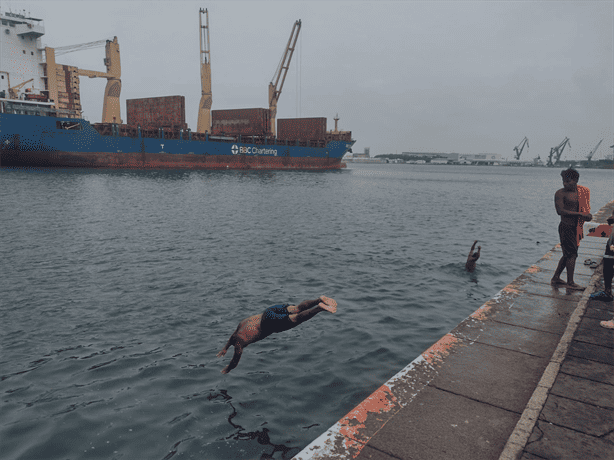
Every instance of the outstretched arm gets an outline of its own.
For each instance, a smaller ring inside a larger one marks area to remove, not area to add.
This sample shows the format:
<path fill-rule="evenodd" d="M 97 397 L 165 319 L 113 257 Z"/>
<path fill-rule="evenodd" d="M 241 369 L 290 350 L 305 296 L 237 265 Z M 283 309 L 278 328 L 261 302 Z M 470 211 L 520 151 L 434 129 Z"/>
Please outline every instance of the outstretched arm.
<path fill-rule="evenodd" d="M 471 247 L 470 251 L 468 255 L 469 256 L 471 256 L 473 252 L 478 241 L 479 240 L 475 240 L 472 246 Z"/>
<path fill-rule="evenodd" d="M 236 339 L 234 332 L 233 334 L 229 339 L 226 344 L 220 352 L 219 351 L 217 355 L 218 359 L 220 357 L 226 356 L 225 355 L 229 347 L 235 343 Z"/>
<path fill-rule="evenodd" d="M 224 375 L 228 373 L 237 366 L 242 354 L 243 348 L 241 344 L 238 341 L 234 343 L 234 354 L 232 359 L 230 363 L 221 371 Z"/>

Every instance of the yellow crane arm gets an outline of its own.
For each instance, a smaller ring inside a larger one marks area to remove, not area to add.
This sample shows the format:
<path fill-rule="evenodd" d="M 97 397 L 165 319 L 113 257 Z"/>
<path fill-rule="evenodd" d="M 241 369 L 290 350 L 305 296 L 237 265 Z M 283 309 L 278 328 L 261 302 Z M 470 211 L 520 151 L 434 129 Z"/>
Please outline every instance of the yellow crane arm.
<path fill-rule="evenodd" d="M 18 95 L 17 90 L 18 90 L 22 87 L 28 83 L 33 81 L 34 79 L 32 78 L 17 85 L 12 87 L 9 87 L 9 96 L 13 99 L 17 99 Z"/>
<path fill-rule="evenodd" d="M 90 78 L 98 78 L 96 77 L 102 78 L 113 77 L 109 74 L 104 72 L 94 71 L 82 69 L 78 69 L 77 73 L 81 76 L 86 76 Z"/>

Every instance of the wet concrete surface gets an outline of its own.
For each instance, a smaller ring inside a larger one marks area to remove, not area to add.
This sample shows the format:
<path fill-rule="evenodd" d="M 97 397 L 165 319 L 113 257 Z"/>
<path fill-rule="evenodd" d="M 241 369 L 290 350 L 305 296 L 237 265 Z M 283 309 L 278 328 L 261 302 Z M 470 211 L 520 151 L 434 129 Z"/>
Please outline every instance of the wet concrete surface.
<path fill-rule="evenodd" d="M 540 414 L 538 420 L 524 449 L 522 459 L 576 459 L 580 458 L 603 459 L 614 459 L 614 331 L 599 326 L 599 321 L 612 319 L 614 315 L 613 303 L 590 300 L 585 313 L 571 343 L 568 353 Z M 600 291 L 603 287 L 600 282 L 595 288 Z"/>
<path fill-rule="evenodd" d="M 589 293 L 603 289 L 601 267 L 592 268 L 584 261 L 601 261 L 605 244 L 605 238 L 585 237 L 580 245 L 575 274 L 575 282 L 588 287 L 586 292 L 551 286 L 550 280 L 562 253 L 557 246 L 450 332 L 297 455 L 294 459 L 372 459 L 379 460 L 402 459 L 501 459 L 614 459 L 614 331 L 602 328 L 598 322 L 614 317 L 613 303 L 589 300 Z M 605 220 L 614 205 L 613 201 L 596 216 Z"/>

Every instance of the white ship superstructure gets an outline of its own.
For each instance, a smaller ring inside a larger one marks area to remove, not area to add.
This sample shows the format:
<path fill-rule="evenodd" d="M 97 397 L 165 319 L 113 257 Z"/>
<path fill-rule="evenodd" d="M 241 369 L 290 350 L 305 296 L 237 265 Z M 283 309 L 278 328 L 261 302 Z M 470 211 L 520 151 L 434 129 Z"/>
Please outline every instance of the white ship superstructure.
<path fill-rule="evenodd" d="M 27 93 L 40 94 L 45 91 L 44 72 L 43 66 L 44 60 L 44 48 L 41 43 L 41 37 L 45 34 L 43 20 L 16 13 L 6 12 L 0 12 L 1 23 L 0 28 L 0 98 L 8 98 L 10 87 L 18 94 L 17 99 L 25 100 Z"/>

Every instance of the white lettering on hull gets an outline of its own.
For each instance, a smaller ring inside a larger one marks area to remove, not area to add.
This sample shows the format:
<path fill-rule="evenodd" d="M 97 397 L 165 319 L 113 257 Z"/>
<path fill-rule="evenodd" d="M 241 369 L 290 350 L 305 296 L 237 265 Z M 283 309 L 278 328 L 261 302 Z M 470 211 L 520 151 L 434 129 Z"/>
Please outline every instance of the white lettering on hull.
<path fill-rule="evenodd" d="M 277 150 L 275 149 L 262 148 L 247 146 L 237 146 L 235 143 L 231 148 L 233 155 L 241 154 L 254 155 L 268 155 L 277 156 Z"/>

